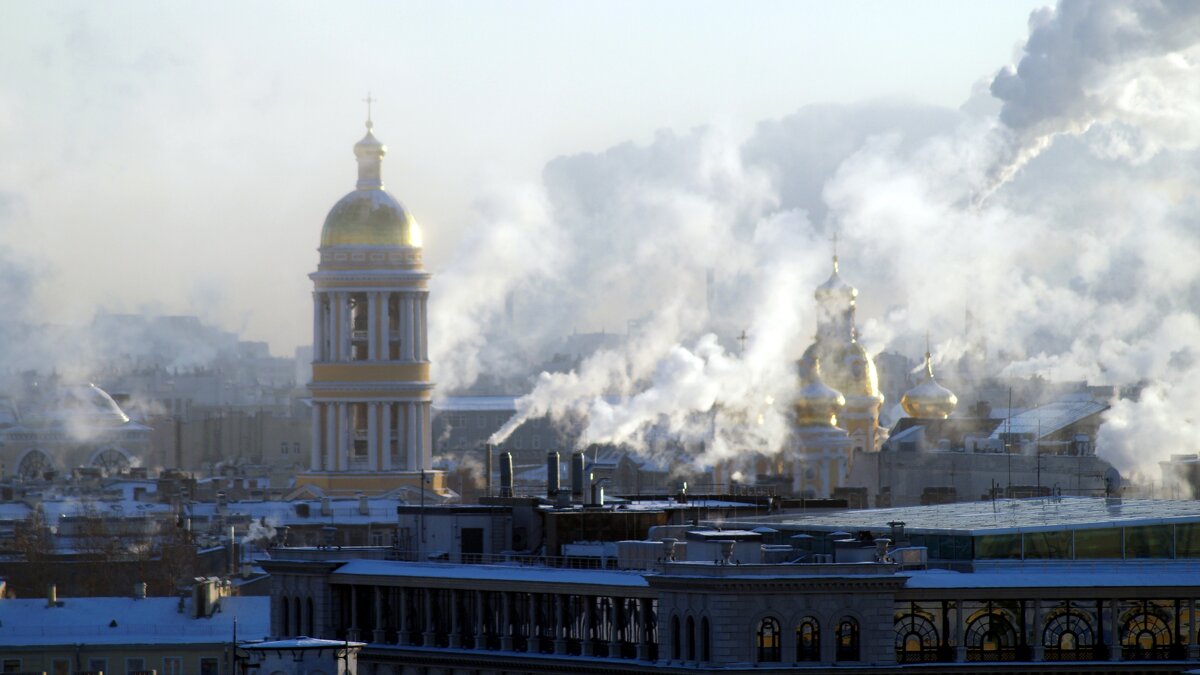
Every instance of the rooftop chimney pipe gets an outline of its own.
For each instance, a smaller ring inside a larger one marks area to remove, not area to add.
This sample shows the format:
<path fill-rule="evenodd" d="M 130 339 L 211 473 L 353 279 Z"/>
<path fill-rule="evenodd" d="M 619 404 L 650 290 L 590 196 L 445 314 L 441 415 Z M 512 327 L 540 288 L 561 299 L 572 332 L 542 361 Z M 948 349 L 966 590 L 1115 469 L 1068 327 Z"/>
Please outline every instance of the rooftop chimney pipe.
<path fill-rule="evenodd" d="M 571 459 L 571 470 L 570 475 L 572 499 L 582 503 L 584 499 L 585 485 L 585 463 L 584 452 L 573 452 Z"/>
<path fill-rule="evenodd" d="M 556 498 L 560 490 L 560 454 L 556 451 L 548 451 L 546 458 L 547 481 L 546 484 L 547 498 L 552 500 Z"/>
<path fill-rule="evenodd" d="M 504 452 L 500 454 L 500 483 L 501 497 L 513 497 L 513 477 L 512 456 L 510 452 Z"/>
<path fill-rule="evenodd" d="M 485 445 L 484 453 L 485 457 L 485 495 L 489 497 L 492 495 L 493 473 L 493 455 L 496 447 L 493 444 L 489 443 Z"/>

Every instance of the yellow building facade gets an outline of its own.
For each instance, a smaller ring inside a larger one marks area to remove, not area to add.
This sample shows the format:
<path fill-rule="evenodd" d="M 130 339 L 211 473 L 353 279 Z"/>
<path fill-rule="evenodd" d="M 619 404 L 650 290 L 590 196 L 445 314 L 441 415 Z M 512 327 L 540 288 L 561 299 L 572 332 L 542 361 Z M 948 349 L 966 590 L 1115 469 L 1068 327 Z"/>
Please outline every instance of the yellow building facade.
<path fill-rule="evenodd" d="M 330 494 L 359 492 L 380 493 L 408 485 L 443 491 L 443 474 L 431 470 L 431 399 L 434 385 L 431 380 L 426 328 L 429 273 L 423 268 L 421 231 L 414 217 L 382 187 L 381 164 L 387 148 L 373 135 L 373 124 L 368 119 L 366 136 L 353 147 L 359 170 L 356 189 L 337 202 L 327 216 L 321 235 L 319 269 L 310 275 L 314 285 L 313 302 L 312 434 L 309 470 L 298 477 L 298 484 L 316 487 Z"/>

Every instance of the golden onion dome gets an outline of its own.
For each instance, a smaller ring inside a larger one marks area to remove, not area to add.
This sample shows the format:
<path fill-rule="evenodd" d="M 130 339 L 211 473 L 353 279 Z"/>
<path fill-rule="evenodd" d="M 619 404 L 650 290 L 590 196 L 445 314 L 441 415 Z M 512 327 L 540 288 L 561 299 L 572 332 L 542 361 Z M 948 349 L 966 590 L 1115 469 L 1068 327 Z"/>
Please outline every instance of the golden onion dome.
<path fill-rule="evenodd" d="M 800 361 L 802 387 L 797 393 L 794 405 L 797 423 L 802 426 L 836 426 L 836 416 L 845 405 L 845 399 L 841 393 L 825 384 L 821 379 L 819 358 L 810 359 L 806 358 Z"/>
<path fill-rule="evenodd" d="M 802 363 L 810 364 L 815 361 L 825 364 L 823 372 L 831 385 L 846 396 L 857 398 L 863 397 L 884 400 L 879 388 L 877 370 L 873 360 L 865 348 L 855 340 L 846 342 L 820 338 L 806 349 L 802 358 Z"/>
<path fill-rule="evenodd" d="M 843 303 L 850 303 L 855 301 L 858 293 L 857 289 L 842 279 L 838 272 L 838 258 L 835 254 L 832 259 L 833 265 L 831 276 L 822 284 L 817 287 L 813 296 L 820 302 L 836 301 Z"/>
<path fill-rule="evenodd" d="M 957 405 L 958 399 L 954 393 L 937 383 L 932 372 L 931 359 L 931 354 L 927 351 L 925 355 L 925 376 L 922 382 L 904 394 L 901 399 L 901 404 L 906 413 L 911 417 L 919 419 L 945 419 L 953 412 Z"/>
<path fill-rule="evenodd" d="M 321 237 L 321 247 L 342 246 L 381 246 L 420 247 L 422 243 L 420 227 L 412 216 L 397 200 L 384 190 L 381 175 L 381 164 L 387 148 L 372 134 L 373 123 L 367 121 L 367 135 L 353 147 L 359 166 L 357 188 L 337 202 L 326 217 Z"/>

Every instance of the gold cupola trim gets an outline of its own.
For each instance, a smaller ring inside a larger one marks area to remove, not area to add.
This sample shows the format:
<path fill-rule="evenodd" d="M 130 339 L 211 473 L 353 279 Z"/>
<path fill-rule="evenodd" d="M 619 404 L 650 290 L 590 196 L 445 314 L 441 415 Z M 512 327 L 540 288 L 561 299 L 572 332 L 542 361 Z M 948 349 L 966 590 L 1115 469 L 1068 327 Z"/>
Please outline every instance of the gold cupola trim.
<path fill-rule="evenodd" d="M 945 419 L 953 412 L 957 405 L 958 399 L 953 392 L 938 384 L 933 374 L 928 334 L 926 337 L 927 347 L 924 364 L 925 375 L 922 382 L 904 394 L 901 399 L 901 404 L 905 412 L 911 417 L 919 419 Z"/>

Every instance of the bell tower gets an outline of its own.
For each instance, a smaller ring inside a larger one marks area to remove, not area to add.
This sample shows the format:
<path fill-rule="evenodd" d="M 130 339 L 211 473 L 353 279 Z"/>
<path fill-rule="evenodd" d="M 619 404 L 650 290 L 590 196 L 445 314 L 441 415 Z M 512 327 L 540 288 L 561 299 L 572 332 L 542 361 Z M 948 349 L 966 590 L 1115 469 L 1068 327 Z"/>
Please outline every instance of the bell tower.
<path fill-rule="evenodd" d="M 313 297 L 312 444 L 309 471 L 297 477 L 298 484 L 314 486 L 332 494 L 384 492 L 406 485 L 440 491 L 443 485 L 441 473 L 431 471 L 431 383 L 426 330 L 429 274 L 423 268 L 420 226 L 407 210 L 383 188 L 381 165 L 387 149 L 373 134 L 373 124 L 368 115 L 366 135 L 353 147 L 359 170 L 356 188 L 335 204 L 326 218 L 321 235 L 318 270 L 309 275 L 314 285 Z"/>

